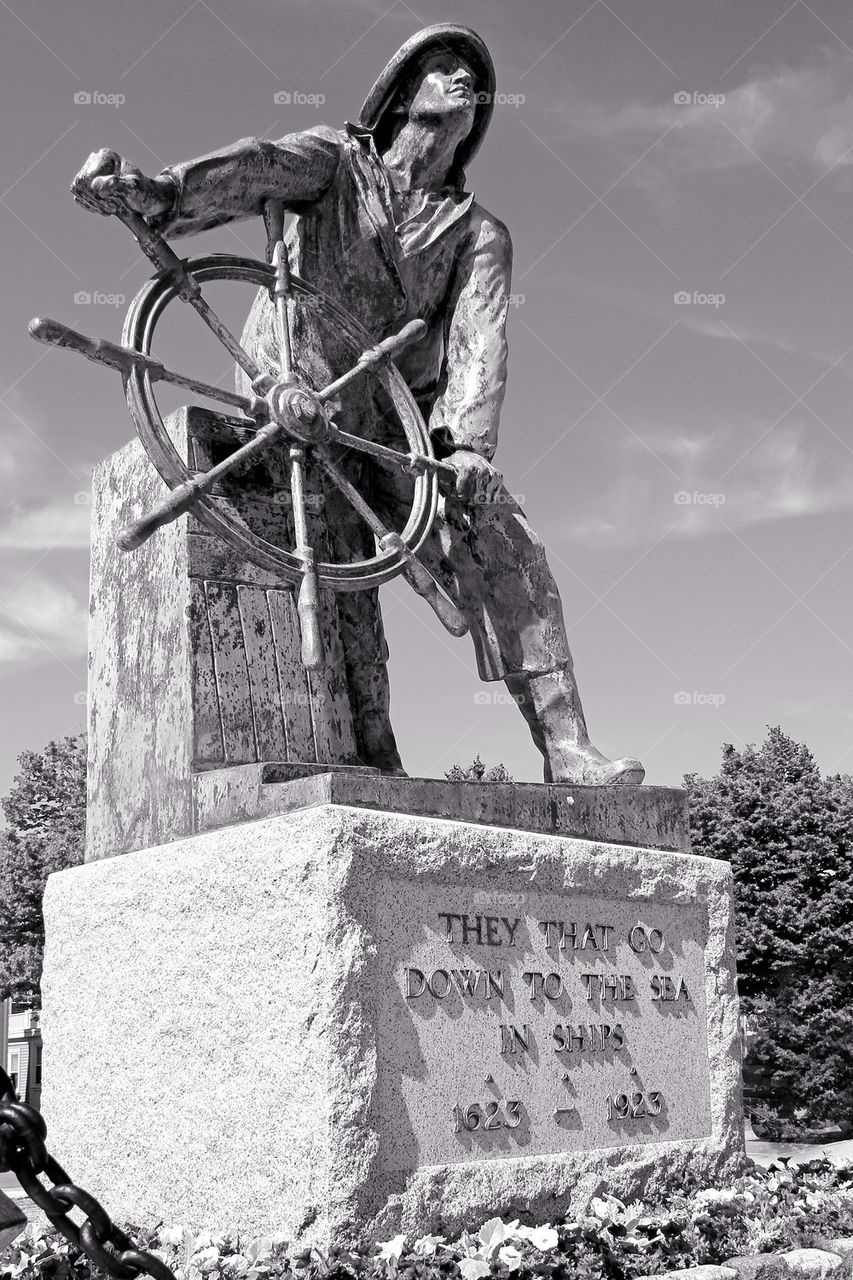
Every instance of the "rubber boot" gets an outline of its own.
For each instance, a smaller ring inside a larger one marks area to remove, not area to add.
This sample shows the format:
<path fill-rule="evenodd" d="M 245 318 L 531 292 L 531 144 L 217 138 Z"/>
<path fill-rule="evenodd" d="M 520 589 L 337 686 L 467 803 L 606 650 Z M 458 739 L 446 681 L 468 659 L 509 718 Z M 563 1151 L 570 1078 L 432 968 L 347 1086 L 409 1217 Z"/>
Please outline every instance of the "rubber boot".
<path fill-rule="evenodd" d="M 390 719 L 390 693 L 386 665 L 382 663 L 347 665 L 347 681 L 359 762 L 363 765 L 379 768 L 383 773 L 399 776 L 408 776 L 403 768 Z"/>
<path fill-rule="evenodd" d="M 550 672 L 538 674 L 524 673 L 506 676 L 505 682 L 529 726 L 534 743 L 544 758 L 544 782 L 567 782 L 591 785 L 640 785 L 645 775 L 645 769 L 638 759 L 626 758 L 610 761 L 591 744 L 572 667 L 567 665 Z"/>

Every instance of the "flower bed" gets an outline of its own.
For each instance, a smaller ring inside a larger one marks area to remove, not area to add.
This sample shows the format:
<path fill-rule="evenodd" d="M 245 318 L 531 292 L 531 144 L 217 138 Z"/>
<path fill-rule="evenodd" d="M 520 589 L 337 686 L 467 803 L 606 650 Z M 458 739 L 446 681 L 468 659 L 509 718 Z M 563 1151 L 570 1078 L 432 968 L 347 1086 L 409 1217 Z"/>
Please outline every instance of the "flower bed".
<path fill-rule="evenodd" d="M 671 1186 L 664 1204 L 624 1203 L 606 1195 L 593 1200 L 587 1215 L 575 1221 L 535 1227 L 494 1218 L 452 1242 L 436 1234 L 413 1239 L 401 1235 L 359 1251 L 344 1249 L 294 1251 L 282 1235 L 249 1241 L 195 1234 L 183 1227 L 127 1230 L 139 1248 L 153 1251 L 183 1280 L 365 1280 L 482 1280 L 486 1277 L 552 1277 L 556 1280 L 626 1280 L 744 1257 L 819 1246 L 853 1233 L 853 1165 L 837 1166 L 823 1159 L 790 1168 L 783 1162 L 767 1170 L 756 1167 L 725 1190 Z M 32 1227 L 0 1259 L 0 1280 L 87 1280 L 100 1274 L 56 1232 L 40 1233 Z"/>

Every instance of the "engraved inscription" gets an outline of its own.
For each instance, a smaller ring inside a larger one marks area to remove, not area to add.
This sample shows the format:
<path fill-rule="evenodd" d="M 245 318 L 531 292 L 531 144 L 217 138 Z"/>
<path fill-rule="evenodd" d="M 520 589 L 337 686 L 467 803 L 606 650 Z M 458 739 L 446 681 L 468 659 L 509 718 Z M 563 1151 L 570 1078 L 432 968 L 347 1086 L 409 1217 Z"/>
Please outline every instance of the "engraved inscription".
<path fill-rule="evenodd" d="M 438 1164 L 702 1137 L 710 1134 L 710 1076 L 705 1008 L 706 915 L 700 907 L 621 899 L 588 899 L 533 890 L 521 893 L 430 883 L 401 885 L 388 880 L 378 893 L 375 924 L 378 944 L 378 1108 L 381 1115 L 381 1162 L 388 1171 Z"/>

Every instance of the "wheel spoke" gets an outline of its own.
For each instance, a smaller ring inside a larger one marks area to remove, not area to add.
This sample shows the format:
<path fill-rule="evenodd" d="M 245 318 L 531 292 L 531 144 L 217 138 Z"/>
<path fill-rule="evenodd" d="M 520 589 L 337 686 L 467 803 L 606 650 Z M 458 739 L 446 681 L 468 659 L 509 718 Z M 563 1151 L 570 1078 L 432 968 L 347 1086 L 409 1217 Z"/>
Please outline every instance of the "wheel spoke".
<path fill-rule="evenodd" d="M 319 587 L 314 549 L 309 544 L 304 488 L 304 450 L 300 445 L 294 444 L 290 446 L 290 476 L 295 539 L 295 554 L 301 562 L 302 579 L 298 595 L 297 606 L 301 636 L 301 656 L 303 665 L 309 670 L 321 667 L 324 661 L 324 656 L 320 618 Z"/>
<path fill-rule="evenodd" d="M 274 291 L 277 335 L 279 352 L 280 370 L 282 378 L 289 379 L 293 371 L 293 360 L 288 305 L 291 294 L 290 272 L 286 249 L 281 238 L 275 244 L 273 255 L 273 263 L 276 273 Z"/>
<path fill-rule="evenodd" d="M 117 370 L 125 377 L 135 368 L 147 373 L 152 381 L 165 381 L 238 408 L 251 417 L 263 416 L 268 408 L 261 398 L 248 398 L 200 380 L 188 377 L 166 368 L 160 361 L 133 348 L 118 344 L 102 338 L 90 338 L 55 320 L 44 318 L 35 318 L 29 324 L 30 335 L 40 342 L 73 351 L 95 362 Z"/>
<path fill-rule="evenodd" d="M 115 212 L 119 218 L 132 232 L 144 253 L 160 270 L 169 272 L 173 278 L 176 291 L 183 300 L 191 304 L 236 362 L 240 365 L 253 381 L 260 376 L 261 371 L 255 362 L 202 297 L 200 287 L 184 263 L 160 234 L 151 228 L 142 216 L 130 210 L 120 209 Z"/>
<path fill-rule="evenodd" d="M 262 375 L 259 367 L 203 298 L 199 294 L 188 298 L 191 304 L 229 353 L 253 381 Z"/>
<path fill-rule="evenodd" d="M 172 490 L 151 512 L 124 527 L 117 536 L 116 541 L 123 550 L 127 551 L 135 549 L 144 543 L 157 529 L 173 521 L 192 508 L 202 495 L 208 492 L 217 482 L 239 466 L 267 448 L 282 434 L 282 429 L 277 423 L 271 422 L 261 427 L 253 438 L 206 472 L 196 474 Z"/>
<path fill-rule="evenodd" d="M 338 445 L 368 454 L 391 469 L 419 473 L 427 469 L 451 478 L 455 477 L 455 470 L 447 464 L 426 454 L 412 452 L 405 454 L 399 451 L 344 431 L 331 422 L 327 424 L 327 439 Z"/>
<path fill-rule="evenodd" d="M 387 530 L 382 522 L 332 460 L 327 457 L 324 452 L 317 451 L 322 466 L 328 476 L 376 536 L 383 551 L 393 551 L 400 555 L 403 562 L 402 574 L 416 592 L 425 599 L 449 633 L 458 637 L 467 633 L 468 626 L 460 611 L 439 589 L 428 571 L 397 533 Z"/>
<path fill-rule="evenodd" d="M 409 322 L 398 332 L 362 352 L 354 366 L 339 378 L 318 393 L 319 399 L 324 402 L 335 397 L 339 391 L 348 385 L 363 373 L 394 358 L 407 346 L 423 337 L 427 331 L 427 327 L 423 320 L 417 319 Z"/>

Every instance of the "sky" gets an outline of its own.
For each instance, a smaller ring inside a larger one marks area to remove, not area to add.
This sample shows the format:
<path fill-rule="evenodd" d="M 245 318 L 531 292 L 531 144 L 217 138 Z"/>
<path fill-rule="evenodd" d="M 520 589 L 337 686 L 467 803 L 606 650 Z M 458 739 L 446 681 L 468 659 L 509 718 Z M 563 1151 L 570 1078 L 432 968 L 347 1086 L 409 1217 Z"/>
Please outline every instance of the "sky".
<path fill-rule="evenodd" d="M 853 770 L 851 513 L 853 498 L 853 7 L 836 0 L 415 0 L 135 0 L 0 0 L 0 155 L 0 432 L 0 795 L 9 789 L 19 752 L 85 727 L 89 515 L 92 468 L 133 434 L 117 374 L 34 343 L 25 330 L 31 315 L 50 315 L 90 334 L 119 339 L 125 308 L 151 273 L 125 227 L 77 208 L 67 186 L 90 151 L 109 145 L 149 173 L 249 135 L 275 137 L 309 125 L 353 120 L 370 85 L 395 49 L 421 26 L 440 21 L 464 22 L 484 36 L 496 64 L 499 96 L 488 137 L 468 173 L 468 188 L 511 230 L 515 260 L 508 385 L 496 461 L 542 539 L 558 583 L 592 740 L 608 755 L 640 755 L 650 783 L 676 786 L 687 772 L 716 773 L 723 743 L 760 742 L 772 723 L 811 747 L 824 773 Z M 469 640 L 449 638 L 404 581 L 383 587 L 395 729 L 408 772 L 439 777 L 456 761 L 504 761 L 518 780 L 541 780 L 541 761 L 502 685 L 479 683 Z M 201 236 L 181 251 L 263 255 L 263 228 L 254 219 Z M 169 336 L 169 363 L 190 373 L 210 358 L 183 318 Z M 225 305 L 246 311 L 250 300 L 233 294 Z"/>

